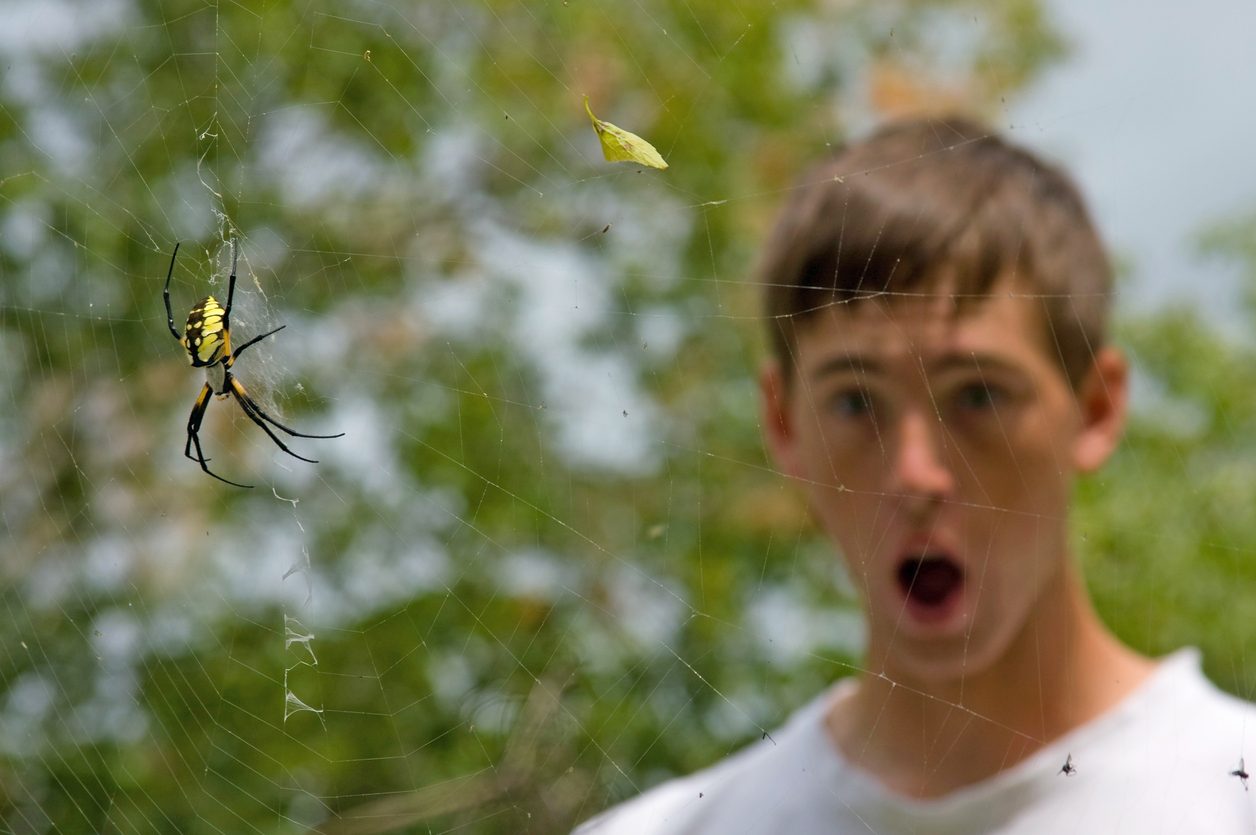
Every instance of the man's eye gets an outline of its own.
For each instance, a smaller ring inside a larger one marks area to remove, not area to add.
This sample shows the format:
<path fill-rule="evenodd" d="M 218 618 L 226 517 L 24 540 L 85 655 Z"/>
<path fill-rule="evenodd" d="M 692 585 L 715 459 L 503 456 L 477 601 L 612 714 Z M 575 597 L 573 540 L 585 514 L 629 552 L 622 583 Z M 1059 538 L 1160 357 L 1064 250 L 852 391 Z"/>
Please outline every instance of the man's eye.
<path fill-rule="evenodd" d="M 849 389 L 837 393 L 829 399 L 829 410 L 836 415 L 844 417 L 857 417 L 873 413 L 872 403 L 869 393 L 862 389 Z"/>
<path fill-rule="evenodd" d="M 983 383 L 973 383 L 964 386 L 957 392 L 957 405 L 966 410 L 985 410 L 994 409 L 1004 401 L 1004 394 L 1000 388 Z"/>

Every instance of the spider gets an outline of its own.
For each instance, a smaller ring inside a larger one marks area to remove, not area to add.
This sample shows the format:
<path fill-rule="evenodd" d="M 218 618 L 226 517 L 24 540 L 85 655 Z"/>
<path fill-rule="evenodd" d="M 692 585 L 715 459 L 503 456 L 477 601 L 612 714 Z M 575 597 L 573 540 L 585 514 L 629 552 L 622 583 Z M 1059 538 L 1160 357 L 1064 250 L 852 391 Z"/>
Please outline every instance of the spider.
<path fill-rule="evenodd" d="M 1057 774 L 1061 773 L 1067 776 L 1071 776 L 1077 772 L 1077 768 L 1072 764 L 1071 753 L 1067 757 L 1065 763 Z"/>
<path fill-rule="evenodd" d="M 177 332 L 171 306 L 169 287 L 180 243 L 175 244 L 163 293 L 169 331 L 185 350 L 192 366 L 206 368 L 206 379 L 189 416 L 184 456 L 197 462 L 205 473 L 219 480 L 237 487 L 249 488 L 253 486 L 230 481 L 212 472 L 202 451 L 198 433 L 212 394 L 221 398 L 234 397 L 246 416 L 265 431 L 278 447 L 293 457 L 312 463 L 318 462 L 299 455 L 286 446 L 267 424 L 271 424 L 291 436 L 311 438 L 336 438 L 345 434 L 319 435 L 298 432 L 284 425 L 268 414 L 253 400 L 231 371 L 235 362 L 246 349 L 283 329 L 285 325 L 251 339 L 233 350 L 231 344 L 230 316 L 236 282 L 237 249 L 232 241 L 232 265 L 225 308 L 211 295 L 200 300 L 189 312 L 183 336 Z"/>

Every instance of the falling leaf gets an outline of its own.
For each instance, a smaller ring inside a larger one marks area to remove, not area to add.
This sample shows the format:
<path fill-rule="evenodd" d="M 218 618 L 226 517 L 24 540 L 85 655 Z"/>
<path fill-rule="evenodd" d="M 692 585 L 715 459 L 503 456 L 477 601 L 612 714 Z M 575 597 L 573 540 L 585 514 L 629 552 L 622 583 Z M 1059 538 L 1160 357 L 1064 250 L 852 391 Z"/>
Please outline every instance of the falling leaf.
<path fill-rule="evenodd" d="M 638 136 L 617 126 L 599 119 L 591 112 L 587 95 L 584 99 L 585 108 L 601 143 L 605 159 L 610 162 L 625 161 L 634 162 L 658 169 L 668 169 L 668 164 L 650 143 Z"/>

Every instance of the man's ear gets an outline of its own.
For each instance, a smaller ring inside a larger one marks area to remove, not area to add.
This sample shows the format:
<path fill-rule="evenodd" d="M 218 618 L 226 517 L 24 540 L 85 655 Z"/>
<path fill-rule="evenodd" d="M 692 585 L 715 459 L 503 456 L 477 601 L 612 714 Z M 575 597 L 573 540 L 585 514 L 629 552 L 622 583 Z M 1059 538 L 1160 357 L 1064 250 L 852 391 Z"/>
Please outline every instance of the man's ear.
<path fill-rule="evenodd" d="M 1123 434 L 1126 423 L 1129 392 L 1129 380 L 1128 363 L 1120 351 L 1110 346 L 1099 351 L 1077 394 L 1080 419 L 1079 433 L 1074 443 L 1073 462 L 1078 471 L 1088 473 L 1097 470 L 1114 452 Z"/>
<path fill-rule="evenodd" d="M 796 448 L 797 428 L 794 424 L 790 408 L 790 387 L 780 363 L 774 359 L 763 362 L 759 376 L 762 430 L 768 451 L 776 467 L 781 473 L 793 478 L 801 478 L 803 474 Z"/>

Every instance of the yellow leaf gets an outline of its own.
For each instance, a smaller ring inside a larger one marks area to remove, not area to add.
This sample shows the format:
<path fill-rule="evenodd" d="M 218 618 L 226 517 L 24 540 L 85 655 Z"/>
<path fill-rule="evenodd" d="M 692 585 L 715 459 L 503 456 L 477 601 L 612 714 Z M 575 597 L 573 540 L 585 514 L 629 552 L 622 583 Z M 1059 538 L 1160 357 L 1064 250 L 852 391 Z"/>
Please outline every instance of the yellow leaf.
<path fill-rule="evenodd" d="M 599 119 L 591 112 L 587 95 L 584 99 L 585 108 L 601 143 L 605 159 L 612 162 L 623 161 L 633 162 L 659 169 L 668 169 L 668 164 L 659 153 L 650 143 L 638 136 L 617 126 Z"/>

